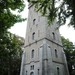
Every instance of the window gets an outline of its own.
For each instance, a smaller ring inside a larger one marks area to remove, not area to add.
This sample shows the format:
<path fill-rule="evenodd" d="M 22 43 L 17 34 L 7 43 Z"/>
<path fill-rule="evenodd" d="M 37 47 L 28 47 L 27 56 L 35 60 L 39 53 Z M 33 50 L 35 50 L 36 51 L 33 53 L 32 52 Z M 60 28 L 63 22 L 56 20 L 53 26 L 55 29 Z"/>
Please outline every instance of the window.
<path fill-rule="evenodd" d="M 34 70 L 34 65 L 31 65 L 30 68 L 32 70 Z"/>
<path fill-rule="evenodd" d="M 55 33 L 53 31 L 52 36 L 54 40 L 55 38 Z"/>
<path fill-rule="evenodd" d="M 26 75 L 27 75 L 27 71 L 26 70 Z"/>
<path fill-rule="evenodd" d="M 39 75 L 39 68 L 38 70 L 38 75 Z"/>
<path fill-rule="evenodd" d="M 35 38 L 35 31 L 32 35 L 32 40 L 36 39 Z"/>
<path fill-rule="evenodd" d="M 31 54 L 31 58 L 34 58 L 34 50 L 32 50 Z"/>
<path fill-rule="evenodd" d="M 30 75 L 34 75 L 34 72 L 31 72 Z"/>
<path fill-rule="evenodd" d="M 55 57 L 57 57 L 58 59 L 57 51 L 55 48 Z"/>
<path fill-rule="evenodd" d="M 35 25 L 36 19 L 33 20 L 33 25 Z"/>
<path fill-rule="evenodd" d="M 57 75 L 59 75 L 59 67 L 57 67 Z"/>

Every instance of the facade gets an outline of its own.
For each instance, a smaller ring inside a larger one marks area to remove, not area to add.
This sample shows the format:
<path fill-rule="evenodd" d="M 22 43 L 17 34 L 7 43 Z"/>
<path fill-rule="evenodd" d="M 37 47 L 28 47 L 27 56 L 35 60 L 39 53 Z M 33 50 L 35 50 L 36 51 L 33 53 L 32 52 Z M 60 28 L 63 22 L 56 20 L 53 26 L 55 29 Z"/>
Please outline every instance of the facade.
<path fill-rule="evenodd" d="M 30 4 L 29 5 L 29 10 L 28 21 L 26 34 L 25 43 L 25 50 L 23 54 L 22 59 L 21 70 L 20 75 L 69 75 L 68 70 L 67 63 L 66 59 L 65 54 L 62 47 L 61 39 L 60 35 L 59 30 L 56 30 L 56 26 L 57 26 L 55 22 L 54 21 L 53 25 L 48 26 L 46 17 L 40 16 L 42 15 L 38 12 L 35 12 L 34 7 L 34 5 Z"/>

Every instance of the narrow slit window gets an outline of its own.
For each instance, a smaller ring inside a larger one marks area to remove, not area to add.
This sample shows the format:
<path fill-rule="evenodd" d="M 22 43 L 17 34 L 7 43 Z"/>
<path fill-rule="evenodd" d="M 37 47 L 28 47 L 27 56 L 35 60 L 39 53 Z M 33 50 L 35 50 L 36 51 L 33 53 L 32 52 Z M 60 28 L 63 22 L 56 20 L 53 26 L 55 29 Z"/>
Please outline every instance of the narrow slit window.
<path fill-rule="evenodd" d="M 26 70 L 26 75 L 27 75 L 27 71 Z"/>
<path fill-rule="evenodd" d="M 32 70 L 32 66 L 30 66 L 30 70 Z"/>
<path fill-rule="evenodd" d="M 34 70 L 34 65 L 32 65 L 32 69 Z"/>
<path fill-rule="evenodd" d="M 39 68 L 38 70 L 38 75 L 39 75 Z"/>
<path fill-rule="evenodd" d="M 31 58 L 34 58 L 34 50 L 32 50 L 31 54 Z"/>
<path fill-rule="evenodd" d="M 33 19 L 33 25 L 35 25 L 36 21 L 36 19 Z"/>
<path fill-rule="evenodd" d="M 58 58 L 57 50 L 55 48 L 55 57 Z"/>
<path fill-rule="evenodd" d="M 57 75 L 59 75 L 60 71 L 59 73 L 59 67 L 57 67 Z"/>
<path fill-rule="evenodd" d="M 35 38 L 35 31 L 32 35 L 32 40 L 36 39 Z"/>
<path fill-rule="evenodd" d="M 54 40 L 55 38 L 55 33 L 53 31 L 52 36 Z"/>

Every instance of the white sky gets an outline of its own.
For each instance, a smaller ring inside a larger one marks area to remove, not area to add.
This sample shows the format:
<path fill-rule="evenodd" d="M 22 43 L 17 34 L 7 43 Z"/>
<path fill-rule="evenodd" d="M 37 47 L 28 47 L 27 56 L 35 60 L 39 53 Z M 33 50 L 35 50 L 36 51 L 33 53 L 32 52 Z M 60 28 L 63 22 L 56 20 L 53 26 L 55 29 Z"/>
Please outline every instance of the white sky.
<path fill-rule="evenodd" d="M 26 31 L 27 21 L 20 23 L 16 23 L 12 28 L 11 26 L 11 30 L 10 28 L 9 31 L 15 34 L 25 38 Z M 75 35 L 75 31 L 72 27 L 68 27 L 65 25 L 63 26 L 61 26 L 59 30 L 60 30 L 60 32 L 61 36 L 65 36 L 63 37 L 67 38 L 75 44 L 75 37 L 74 33 Z M 25 2 L 26 6 L 24 10 L 21 14 L 23 18 L 27 18 L 28 16 L 28 6 L 27 8 L 28 4 L 26 1 L 26 4 Z"/>

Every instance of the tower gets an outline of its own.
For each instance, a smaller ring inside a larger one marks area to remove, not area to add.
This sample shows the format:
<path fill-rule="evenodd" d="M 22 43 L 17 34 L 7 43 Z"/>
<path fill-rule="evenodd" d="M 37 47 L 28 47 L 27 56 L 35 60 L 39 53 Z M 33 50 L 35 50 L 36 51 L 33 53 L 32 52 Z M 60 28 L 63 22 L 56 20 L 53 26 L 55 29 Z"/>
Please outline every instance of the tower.
<path fill-rule="evenodd" d="M 21 70 L 20 75 L 69 75 L 67 66 L 67 62 L 66 59 L 65 54 L 62 47 L 61 39 L 60 35 L 59 30 L 56 30 L 56 26 L 57 26 L 55 22 L 54 21 L 53 25 L 48 26 L 47 24 L 47 20 L 46 17 L 40 16 L 42 15 L 38 12 L 35 12 L 34 8 L 35 8 L 33 4 L 29 4 L 29 12 L 28 19 L 27 28 L 25 42 L 25 49 L 23 53 L 22 59 Z"/>

